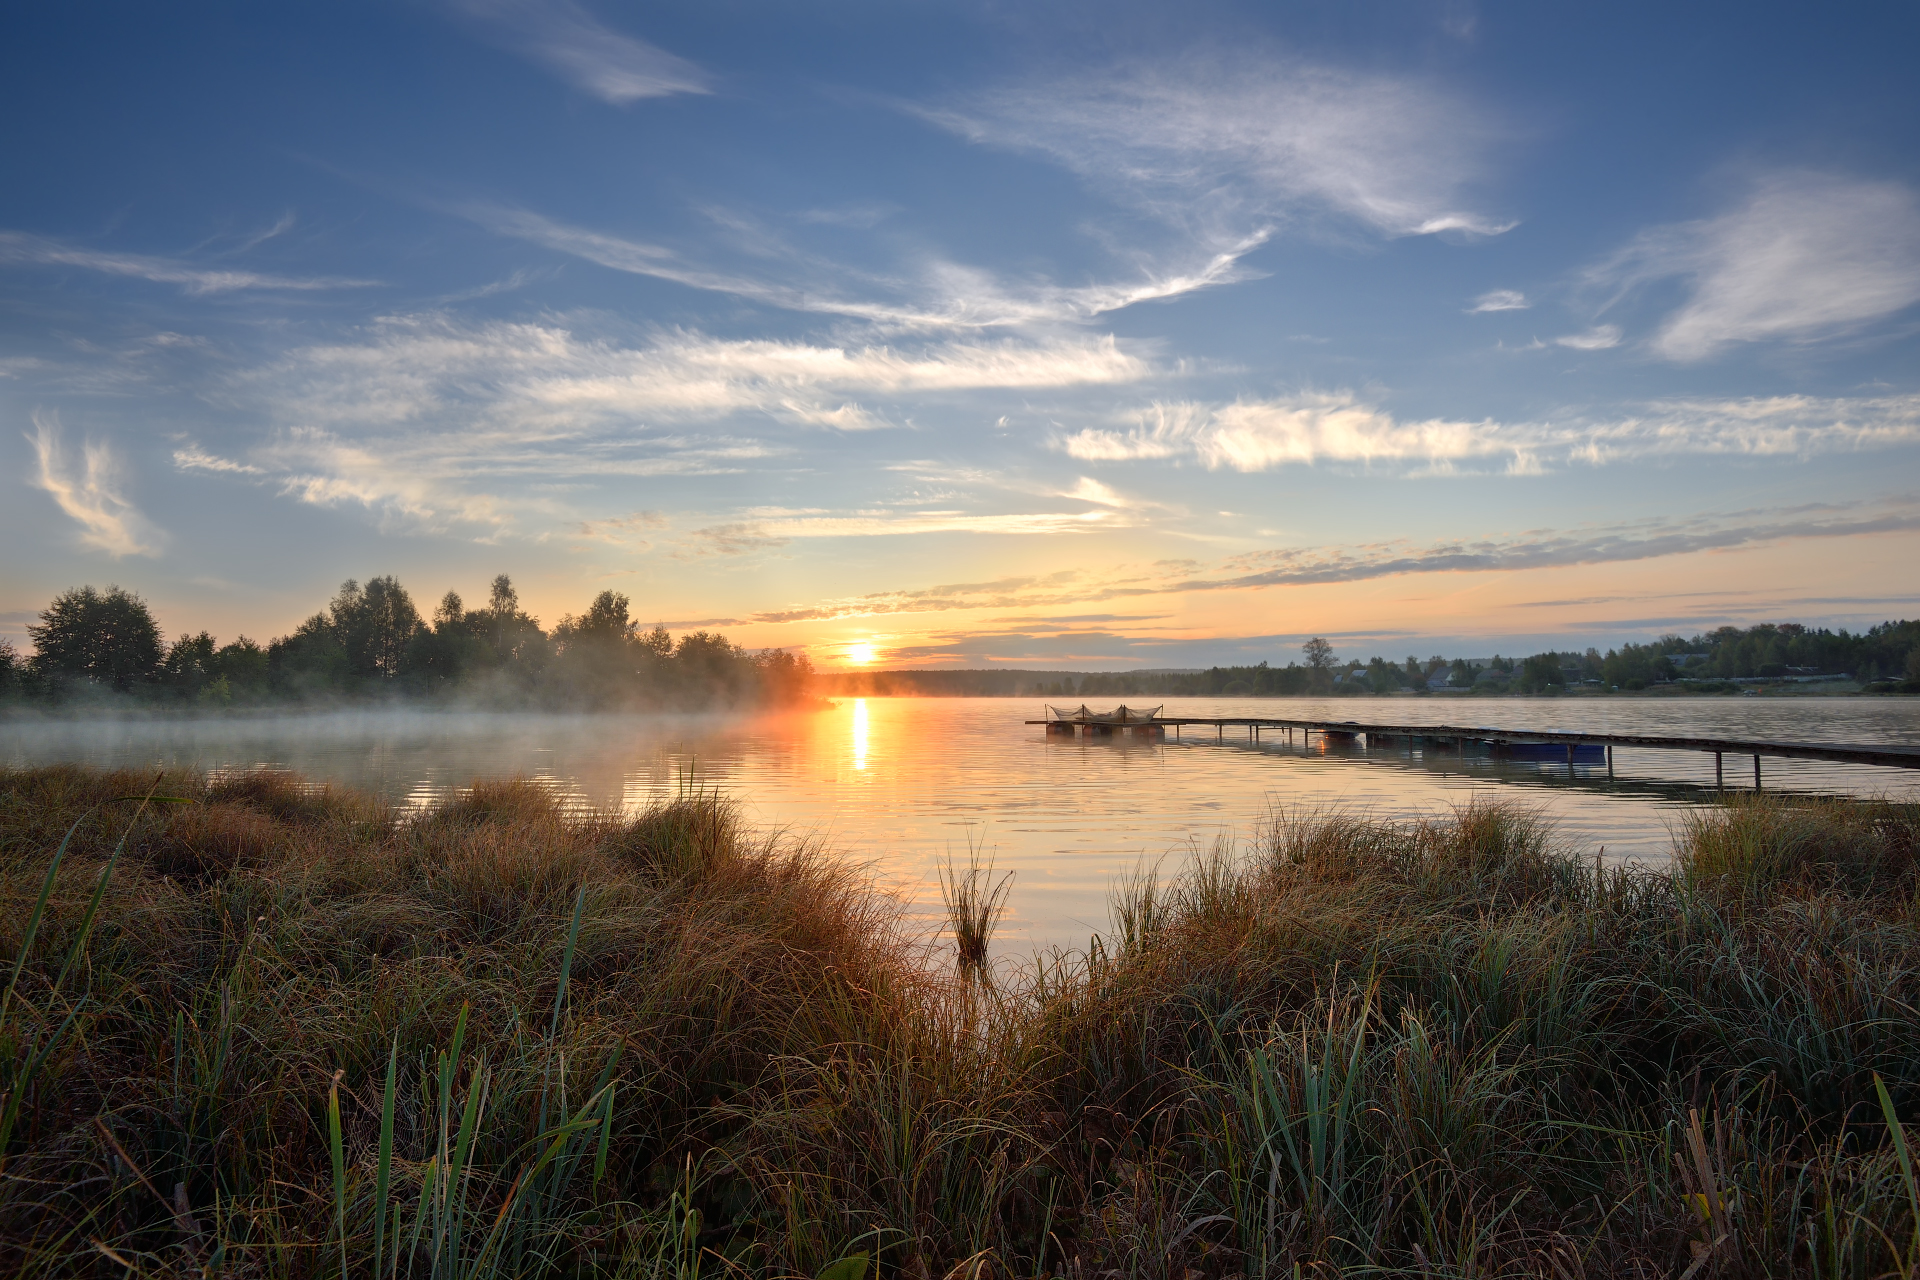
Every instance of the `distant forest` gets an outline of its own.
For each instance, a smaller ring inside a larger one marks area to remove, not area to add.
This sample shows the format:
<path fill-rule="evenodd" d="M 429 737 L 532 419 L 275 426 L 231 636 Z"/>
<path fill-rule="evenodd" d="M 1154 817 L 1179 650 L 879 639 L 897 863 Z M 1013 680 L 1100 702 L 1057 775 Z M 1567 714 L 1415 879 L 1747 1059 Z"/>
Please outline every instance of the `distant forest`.
<path fill-rule="evenodd" d="M 749 652 L 717 632 L 645 629 L 631 617 L 628 597 L 608 590 L 548 631 L 522 609 L 508 576 L 494 578 L 485 604 L 471 609 L 450 590 L 427 619 L 393 576 L 346 582 L 324 610 L 264 646 L 244 636 L 222 644 L 205 631 L 165 641 L 144 601 L 119 587 L 81 587 L 61 594 L 28 629 L 34 652 L 24 656 L 0 639 L 0 704 L 54 708 L 90 705 L 223 709 L 284 703 L 339 704 L 401 700 L 551 709 L 665 709 L 798 704 L 820 696 L 1030 696 L 1060 699 L 1207 696 L 1387 695 L 1406 691 L 1480 694 L 1639 691 L 1729 692 L 1766 684 L 1821 684 L 1845 676 L 1866 692 L 1920 693 L 1920 621 L 1885 622 L 1858 634 L 1785 623 L 1664 637 L 1650 643 L 1517 657 L 1338 660 L 1326 639 L 1309 640 L 1300 660 L 1194 671 L 1156 670 L 1103 673 L 1010 669 L 814 673 L 806 656 L 776 649 Z"/>
<path fill-rule="evenodd" d="M 1846 676 L 1869 692 L 1920 693 L 1920 621 L 1885 622 L 1860 633 L 1811 628 L 1792 623 L 1723 628 L 1690 637 L 1669 635 L 1647 644 L 1626 644 L 1612 650 L 1552 651 L 1521 657 L 1456 658 L 1336 660 L 1330 642 L 1316 638 L 1303 647 L 1303 661 L 1182 671 L 1087 673 L 1011 669 L 837 673 L 820 677 L 820 691 L 843 696 L 1033 696 L 1062 699 L 1215 696 L 1387 695 L 1407 691 L 1463 691 L 1477 694 L 1640 691 L 1731 692 L 1760 685 L 1801 683 L 1815 687 Z"/>
<path fill-rule="evenodd" d="M 813 672 L 806 657 L 779 650 L 748 652 L 719 633 L 699 630 L 673 637 L 661 626 L 645 629 L 630 617 L 628 597 L 602 591 L 580 616 L 565 615 L 549 632 L 522 609 L 511 580 L 496 576 L 485 605 L 471 609 L 451 590 L 425 620 L 406 589 L 392 576 L 346 582 L 324 610 L 264 646 L 243 635 L 223 645 L 205 631 L 165 641 L 144 600 L 118 587 L 79 587 L 57 597 L 28 629 L 35 650 L 24 657 L 0 639 L 0 701 L 54 707 L 85 705 L 232 708 L 281 703 L 360 703 L 398 700 L 476 703 L 490 706 L 568 709 L 637 708 L 688 709 L 716 706 L 791 704 L 807 701 Z"/>

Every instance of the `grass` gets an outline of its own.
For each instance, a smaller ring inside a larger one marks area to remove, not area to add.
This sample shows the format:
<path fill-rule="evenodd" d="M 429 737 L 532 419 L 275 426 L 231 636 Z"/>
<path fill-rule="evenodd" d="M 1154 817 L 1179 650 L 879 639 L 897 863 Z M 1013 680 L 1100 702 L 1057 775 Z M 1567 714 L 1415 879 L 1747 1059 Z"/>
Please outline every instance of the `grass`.
<path fill-rule="evenodd" d="M 984 981 L 904 927 L 898 906 L 810 842 L 752 836 L 721 797 L 695 793 L 627 819 L 567 816 L 533 785 L 486 785 L 412 822 L 371 800 L 264 773 L 213 780 L 47 769 L 0 773 L 0 1106 L 0 1270 L 13 1275 L 877 1277 L 1744 1276 L 1920 1276 L 1920 1181 L 1912 1129 L 1920 1102 L 1920 815 L 1912 807 L 1748 797 L 1702 812 L 1678 832 L 1672 870 L 1605 868 L 1564 848 L 1526 811 L 1482 805 L 1424 824 L 1283 813 L 1246 848 L 1215 847 L 1163 882 L 1143 876 L 1120 887 L 1113 933 Z M 984 948 L 1004 886 L 975 865 L 948 894 Z"/>
<path fill-rule="evenodd" d="M 970 838 L 968 864 L 963 872 L 951 857 L 939 869 L 940 890 L 954 942 L 958 971 L 964 981 L 971 983 L 991 979 L 989 952 L 991 938 L 1004 911 L 1012 886 L 1012 872 L 995 877 L 991 859 L 982 864 L 980 844 Z"/>

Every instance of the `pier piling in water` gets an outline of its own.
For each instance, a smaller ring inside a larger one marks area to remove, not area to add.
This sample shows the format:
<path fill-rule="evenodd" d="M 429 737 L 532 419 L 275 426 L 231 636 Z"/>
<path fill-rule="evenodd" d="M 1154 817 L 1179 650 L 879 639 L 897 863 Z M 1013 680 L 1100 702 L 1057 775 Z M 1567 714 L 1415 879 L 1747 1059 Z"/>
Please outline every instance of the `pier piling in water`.
<path fill-rule="evenodd" d="M 1228 725 L 1246 728 L 1248 745 L 1261 746 L 1266 729 L 1284 729 L 1289 747 L 1298 729 L 1300 748 L 1312 747 L 1312 732 L 1319 731 L 1323 749 L 1357 748 L 1363 735 L 1369 747 L 1403 747 L 1410 759 L 1416 744 L 1423 753 L 1486 751 L 1496 756 L 1540 760 L 1558 760 L 1563 750 L 1569 777 L 1576 777 L 1575 764 L 1605 765 L 1607 779 L 1615 778 L 1614 746 L 1713 753 L 1715 761 L 1715 789 L 1725 789 L 1724 758 L 1727 753 L 1752 755 L 1755 790 L 1762 789 L 1761 756 L 1920 770 L 1920 745 L 1814 743 L 1776 740 L 1505 729 L 1443 725 L 1394 725 L 1279 717 L 1217 716 L 1161 716 L 1158 708 L 1143 712 L 1125 708 L 1109 713 L 1094 713 L 1083 707 L 1073 711 L 1052 707 L 1049 718 L 1025 723 L 1045 726 L 1046 734 L 1111 738 L 1118 727 L 1126 737 L 1164 740 L 1169 726 L 1178 734 L 1188 725 L 1212 726 L 1221 745 Z"/>

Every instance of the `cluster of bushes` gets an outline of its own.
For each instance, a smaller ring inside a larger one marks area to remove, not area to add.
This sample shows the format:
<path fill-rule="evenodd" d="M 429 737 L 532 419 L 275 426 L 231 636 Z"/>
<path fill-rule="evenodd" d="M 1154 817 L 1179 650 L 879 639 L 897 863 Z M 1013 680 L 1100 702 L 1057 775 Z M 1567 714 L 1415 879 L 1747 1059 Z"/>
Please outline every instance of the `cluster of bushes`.
<path fill-rule="evenodd" d="M 751 836 L 720 798 L 694 794 L 631 816 L 566 814 L 533 785 L 481 786 L 422 819 L 277 774 L 159 780 L 165 807 L 138 803 L 151 779 L 54 768 L 0 774 L 0 1105 L 0 1267 L 24 1275 L 980 1277 L 1542 1276 L 1911 1277 L 1919 1269 L 1920 817 L 1911 807 L 1751 798 L 1703 812 L 1679 833 L 1673 867 L 1611 867 L 1562 846 L 1527 812 L 1477 805 L 1444 820 L 1395 824 L 1333 814 L 1278 818 L 1250 847 L 1198 856 L 1168 882 L 1147 874 L 1119 887 L 1111 933 L 1024 964 L 950 966 L 902 924 L 898 906 L 809 842 Z M 977 954 L 984 914 L 978 899 L 951 903 Z"/>
<path fill-rule="evenodd" d="M 675 638 L 659 625 L 646 631 L 630 616 L 627 596 L 603 591 L 579 617 L 568 615 L 549 632 L 523 610 L 508 576 L 495 577 L 486 605 L 470 610 L 456 592 L 448 591 L 429 620 L 421 617 L 406 589 L 391 576 L 345 583 L 326 609 L 264 647 L 244 636 L 222 646 L 206 631 L 165 642 L 145 602 L 119 587 L 81 587 L 58 596 L 28 629 L 36 648 L 26 659 L 0 644 L 0 696 L 49 704 L 99 700 L 220 708 L 278 701 L 320 702 L 423 697 L 477 701 L 491 705 L 578 708 L 796 703 L 807 699 L 812 672 L 807 658 L 776 649 L 751 654 L 718 633 L 697 630 Z"/>

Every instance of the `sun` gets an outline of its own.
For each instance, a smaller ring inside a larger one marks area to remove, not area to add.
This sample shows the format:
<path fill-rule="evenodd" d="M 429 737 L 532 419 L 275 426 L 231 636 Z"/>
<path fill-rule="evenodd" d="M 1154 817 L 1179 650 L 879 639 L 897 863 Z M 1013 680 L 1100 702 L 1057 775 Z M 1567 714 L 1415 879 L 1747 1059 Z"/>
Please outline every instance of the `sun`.
<path fill-rule="evenodd" d="M 870 643 L 861 642 L 849 645 L 846 654 L 846 660 L 853 665 L 866 665 L 872 662 L 875 656 L 874 646 Z"/>

